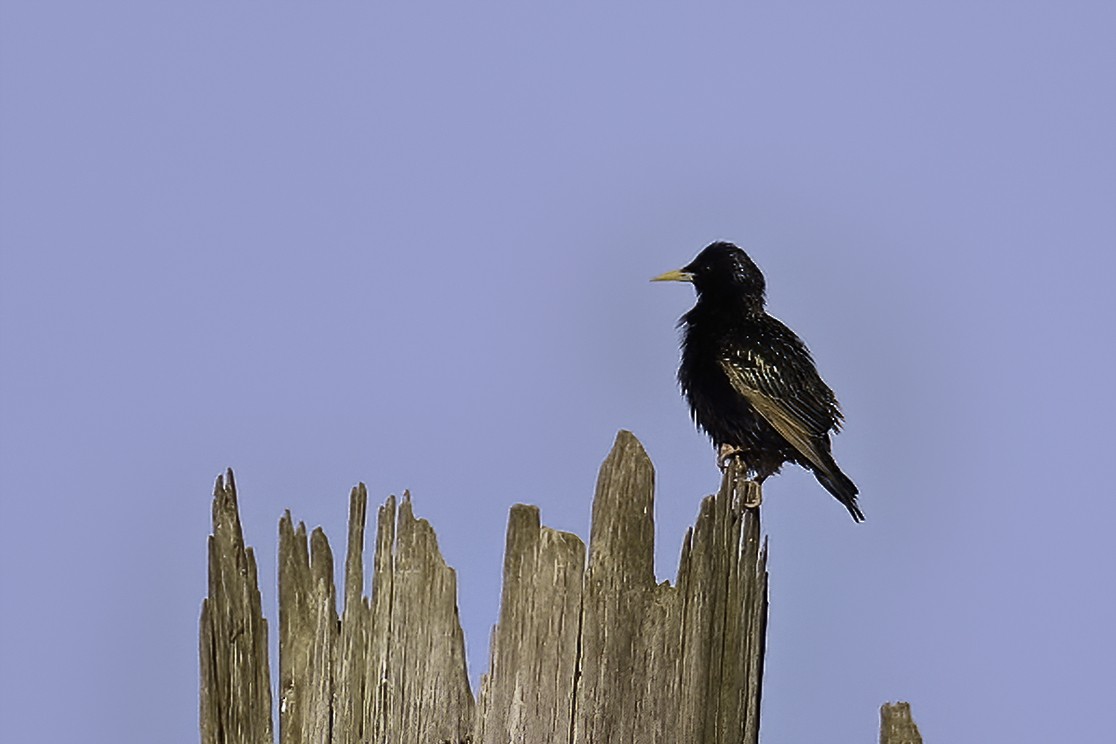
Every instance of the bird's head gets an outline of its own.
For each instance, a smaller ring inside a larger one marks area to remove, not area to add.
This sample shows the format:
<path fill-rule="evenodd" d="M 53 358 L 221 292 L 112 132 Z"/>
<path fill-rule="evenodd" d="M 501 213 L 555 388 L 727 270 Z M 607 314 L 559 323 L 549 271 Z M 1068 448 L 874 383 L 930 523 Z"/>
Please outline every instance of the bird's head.
<path fill-rule="evenodd" d="M 700 299 L 707 298 L 714 300 L 743 302 L 760 310 L 764 304 L 765 280 L 759 268 L 742 249 L 729 242 L 714 242 L 701 251 L 692 261 L 681 269 L 668 272 L 652 279 L 652 281 L 680 281 L 693 283 Z"/>

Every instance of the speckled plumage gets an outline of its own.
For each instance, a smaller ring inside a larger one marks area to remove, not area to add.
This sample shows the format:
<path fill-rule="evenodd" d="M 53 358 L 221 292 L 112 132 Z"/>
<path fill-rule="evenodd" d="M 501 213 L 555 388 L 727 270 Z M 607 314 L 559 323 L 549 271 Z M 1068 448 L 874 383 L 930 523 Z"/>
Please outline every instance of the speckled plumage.
<path fill-rule="evenodd" d="M 830 434 L 839 430 L 842 416 L 836 397 L 819 375 L 809 350 L 792 330 L 764 311 L 765 283 L 762 273 L 743 250 L 730 243 L 718 242 L 706 247 L 688 266 L 659 278 L 693 282 L 698 296 L 696 305 L 679 320 L 683 330 L 682 355 L 678 378 L 696 424 L 710 436 L 716 447 L 727 446 L 737 449 L 758 482 L 778 471 L 784 462 L 794 462 L 812 471 L 820 483 L 845 506 L 856 522 L 865 518 L 856 502 L 858 491 L 854 483 L 841 471 L 831 455 Z"/>

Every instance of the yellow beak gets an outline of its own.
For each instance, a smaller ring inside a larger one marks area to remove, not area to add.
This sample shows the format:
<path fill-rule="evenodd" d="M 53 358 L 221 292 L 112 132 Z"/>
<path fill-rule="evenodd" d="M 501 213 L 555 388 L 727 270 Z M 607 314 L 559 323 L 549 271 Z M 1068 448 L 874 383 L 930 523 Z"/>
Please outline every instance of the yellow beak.
<path fill-rule="evenodd" d="M 694 275 L 690 273 L 682 270 L 672 270 L 651 279 L 651 281 L 666 281 L 693 282 Z"/>

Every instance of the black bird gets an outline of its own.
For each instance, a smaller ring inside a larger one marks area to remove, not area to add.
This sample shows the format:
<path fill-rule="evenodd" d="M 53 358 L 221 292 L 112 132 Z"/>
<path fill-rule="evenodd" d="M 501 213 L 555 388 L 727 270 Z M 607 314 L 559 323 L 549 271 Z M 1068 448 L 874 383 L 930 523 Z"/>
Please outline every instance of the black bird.
<path fill-rule="evenodd" d="M 794 462 L 812 471 L 819 482 L 848 510 L 856 522 L 865 518 L 856 501 L 858 488 L 840 469 L 831 455 L 830 433 L 838 431 L 843 417 L 834 393 L 819 375 L 808 348 L 791 329 L 765 312 L 765 280 L 760 270 L 745 252 L 729 242 L 714 242 L 682 269 L 665 273 L 651 281 L 680 281 L 694 283 L 698 303 L 679 320 L 683 329 L 682 356 L 677 378 L 690 405 L 693 421 L 712 438 L 722 468 L 732 456 L 741 456 L 758 483 L 779 470 L 784 462 Z"/>

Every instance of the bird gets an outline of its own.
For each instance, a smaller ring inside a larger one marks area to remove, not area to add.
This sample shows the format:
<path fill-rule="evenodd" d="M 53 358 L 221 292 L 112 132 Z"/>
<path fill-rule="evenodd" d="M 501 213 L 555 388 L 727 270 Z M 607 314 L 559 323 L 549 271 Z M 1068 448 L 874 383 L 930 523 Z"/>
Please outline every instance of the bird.
<path fill-rule="evenodd" d="M 695 424 L 711 438 L 722 470 L 737 456 L 746 464 L 746 474 L 759 483 L 780 470 L 783 464 L 791 461 L 811 471 L 821 485 L 841 503 L 857 523 L 865 519 L 857 503 L 858 489 L 832 458 L 830 435 L 839 431 L 844 418 L 834 392 L 823 380 L 805 343 L 786 325 L 765 311 L 766 281 L 760 269 L 744 250 L 730 242 L 716 241 L 707 246 L 685 267 L 654 277 L 652 281 L 692 282 L 696 291 L 697 303 L 678 320 L 682 335 L 678 380 Z"/>

